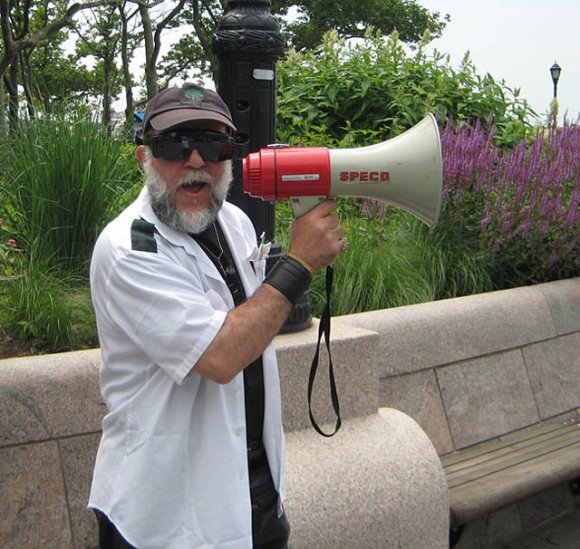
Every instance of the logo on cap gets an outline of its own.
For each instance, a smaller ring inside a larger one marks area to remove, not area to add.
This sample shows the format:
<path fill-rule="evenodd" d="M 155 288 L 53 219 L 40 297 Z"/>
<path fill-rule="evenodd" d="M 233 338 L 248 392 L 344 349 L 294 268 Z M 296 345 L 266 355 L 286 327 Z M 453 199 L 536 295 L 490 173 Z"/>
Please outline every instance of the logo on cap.
<path fill-rule="evenodd" d="M 192 103 L 196 103 L 197 102 L 202 98 L 204 94 L 203 93 L 200 89 L 194 88 L 186 88 L 184 91 L 184 95 L 190 99 Z"/>

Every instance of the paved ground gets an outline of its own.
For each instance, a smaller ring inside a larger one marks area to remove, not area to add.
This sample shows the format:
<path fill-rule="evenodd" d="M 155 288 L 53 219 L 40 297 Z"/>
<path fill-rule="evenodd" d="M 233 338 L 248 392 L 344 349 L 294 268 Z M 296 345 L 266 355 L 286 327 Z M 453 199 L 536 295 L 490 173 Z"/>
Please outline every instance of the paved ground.
<path fill-rule="evenodd" d="M 522 536 L 513 542 L 502 546 L 505 549 L 580 549 L 580 508 L 577 511 L 557 520 L 538 530 Z"/>

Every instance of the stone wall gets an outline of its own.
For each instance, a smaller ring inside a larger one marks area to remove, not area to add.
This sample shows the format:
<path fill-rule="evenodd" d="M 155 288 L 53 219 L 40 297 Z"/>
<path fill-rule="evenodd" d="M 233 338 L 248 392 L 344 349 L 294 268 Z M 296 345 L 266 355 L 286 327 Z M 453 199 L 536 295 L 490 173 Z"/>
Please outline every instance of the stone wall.
<path fill-rule="evenodd" d="M 437 456 L 580 406 L 580 278 L 548 284 L 412 306 L 334 318 L 332 332 L 332 351 L 344 425 L 337 437 L 323 440 L 310 427 L 306 395 L 308 374 L 317 338 L 316 325 L 305 331 L 276 338 L 280 366 L 285 427 L 288 433 L 289 514 L 297 526 L 292 547 L 309 547 L 319 535 L 340 545 L 356 539 L 358 547 L 445 547 L 447 538 L 448 506 L 445 479 Z M 0 360 L 0 547 L 89 547 L 96 546 L 95 520 L 85 509 L 104 408 L 98 389 L 99 350 Z M 316 416 L 322 423 L 333 421 L 326 372 L 327 361 L 323 352 L 313 403 Z M 321 521 L 313 525 L 313 512 Z M 320 470 L 321 460 L 329 466 Z"/>
<path fill-rule="evenodd" d="M 440 454 L 446 454 L 580 407 L 580 277 L 556 282 L 441 301 L 347 316 L 336 319 L 334 325 L 364 328 L 379 334 L 379 406 L 396 408 L 414 418 L 428 434 Z"/>

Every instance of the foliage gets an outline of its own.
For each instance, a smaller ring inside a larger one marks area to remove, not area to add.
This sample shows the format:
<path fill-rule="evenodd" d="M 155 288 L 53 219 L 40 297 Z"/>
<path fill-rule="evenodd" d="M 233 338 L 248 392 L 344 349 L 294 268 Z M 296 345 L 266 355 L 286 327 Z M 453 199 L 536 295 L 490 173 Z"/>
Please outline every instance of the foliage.
<path fill-rule="evenodd" d="M 278 141 L 297 145 L 347 147 L 366 145 L 390 138 L 415 124 L 428 112 L 436 112 L 443 128 L 445 198 L 438 226 L 432 231 L 406 213 L 372 203 L 341 200 L 340 216 L 352 246 L 335 264 L 334 313 L 361 311 L 458 296 L 573 276 L 578 272 L 578 174 L 578 132 L 569 126 L 534 135 L 532 124 L 534 113 L 514 92 L 488 75 L 480 78 L 467 55 L 458 70 L 451 67 L 448 58 L 437 52 L 427 56 L 421 43 L 415 53 L 409 55 L 393 35 L 386 42 L 381 35 L 368 33 L 364 42 L 348 43 L 331 32 L 317 51 L 303 53 L 293 52 L 279 66 Z M 320 314 L 324 300 L 324 280 L 317 276 L 311 292 L 314 310 Z M 278 216 L 285 220 L 277 233 L 280 238 L 288 226 L 283 206 L 278 206 Z"/>
<path fill-rule="evenodd" d="M 19 118 L 19 84 L 25 88 L 29 110 L 31 106 L 33 82 L 32 66 L 30 62 L 31 54 L 36 48 L 51 38 L 62 40 L 61 31 L 73 24 L 73 17 L 86 9 L 91 9 L 108 2 L 110 0 L 94 0 L 90 2 L 69 4 L 68 0 L 59 0 L 40 2 L 15 0 L 11 2 L 5 1 L 0 2 L 1 36 L 2 42 L 0 48 L 0 115 L 0 128 L 4 134 L 7 127 L 3 93 L 5 85 L 9 95 L 9 106 L 11 123 L 15 125 Z"/>
<path fill-rule="evenodd" d="M 411 127 L 428 112 L 437 112 L 443 133 L 445 199 L 439 225 L 431 231 L 408 213 L 361 200 L 340 199 L 340 216 L 351 244 L 349 250 L 335 261 L 335 285 L 332 298 L 333 314 L 344 314 L 464 295 L 577 275 L 580 264 L 579 243 L 578 123 L 532 132 L 533 113 L 519 95 L 488 75 L 480 78 L 467 55 L 458 69 L 451 67 L 448 57 L 438 52 L 429 55 L 423 50 L 429 35 L 410 53 L 398 40 L 396 32 L 387 40 L 370 30 L 362 41 L 348 42 L 329 32 L 320 48 L 309 52 L 292 52 L 279 66 L 278 141 L 294 144 L 352 147 L 383 141 Z M 0 331 L 15 339 L 32 341 L 37 350 L 61 350 L 95 343 L 94 316 L 90 308 L 87 284 L 87 266 L 95 239 L 102 226 L 134 198 L 142 179 L 133 156 L 133 146 L 114 141 L 86 108 L 60 115 L 46 114 L 25 122 L 0 145 L 0 282 Z M 277 206 L 276 241 L 286 248 L 292 214 L 287 203 Z M 315 316 L 320 316 L 325 299 L 324 273 L 317 273 L 310 292 Z"/>
<path fill-rule="evenodd" d="M 75 102 L 82 102 L 97 94 L 97 75 L 81 64 L 76 55 L 65 54 L 61 44 L 49 41 L 33 51 L 30 60 L 30 66 L 28 70 L 33 78 L 29 78 L 32 94 L 35 101 L 33 106 L 35 111 L 46 111 L 54 109 L 56 105 L 70 105 Z"/>
<path fill-rule="evenodd" d="M 111 124 L 112 102 L 120 91 L 121 81 L 121 74 L 116 62 L 120 50 L 121 34 L 121 18 L 117 11 L 117 6 L 113 4 L 102 7 L 97 7 L 89 13 L 89 21 L 85 32 L 81 32 L 79 24 L 77 27 L 79 41 L 77 45 L 77 54 L 80 58 L 87 57 L 96 59 L 96 65 L 93 70 L 100 93 L 102 97 L 103 123 L 107 127 Z"/>
<path fill-rule="evenodd" d="M 27 98 L 29 112 L 44 111 L 54 108 L 55 104 L 69 103 L 97 95 L 98 83 L 93 73 L 85 66 L 79 63 L 78 57 L 67 52 L 68 31 L 62 30 L 38 43 L 36 47 L 22 51 L 19 60 L 19 77 L 21 85 L 28 89 Z M 46 22 L 46 17 L 54 15 L 49 3 L 41 7 L 32 2 L 34 20 L 33 24 L 35 29 L 40 29 Z"/>
<path fill-rule="evenodd" d="M 9 280 L 18 275 L 20 268 L 20 252 L 17 240 L 13 237 L 10 229 L 4 218 L 0 218 L 0 283 Z"/>
<path fill-rule="evenodd" d="M 320 47 L 308 52 L 290 52 L 286 60 L 279 64 L 278 76 L 279 80 L 277 105 L 278 140 L 283 143 L 313 145 L 323 143 L 334 147 L 370 144 L 369 140 L 384 140 L 400 133 L 416 123 L 428 112 L 436 113 L 443 125 L 451 115 L 457 121 L 480 118 L 487 121 L 492 114 L 497 131 L 497 139 L 504 143 L 516 141 L 532 128 L 530 119 L 534 114 L 525 101 L 520 99 L 518 90 L 511 90 L 502 82 L 497 82 L 489 75 L 479 76 L 467 54 L 458 69 L 451 67 L 448 56 L 436 51 L 430 55 L 425 52 L 424 45 L 429 39 L 428 34 L 413 55 L 408 54 L 395 33 L 386 40 L 381 34 L 368 31 L 363 41 L 345 41 L 334 32 L 328 33 Z"/>
<path fill-rule="evenodd" d="M 332 299 L 334 314 L 345 314 L 473 294 L 578 276 L 580 268 L 580 127 L 577 123 L 538 131 L 531 142 L 523 140 L 510 150 L 497 146 L 494 125 L 486 129 L 480 121 L 455 128 L 450 120 L 442 135 L 444 188 L 443 208 L 437 226 L 431 230 L 405 212 L 372 202 L 341 199 L 339 209 L 342 224 L 350 241 L 349 251 L 339 257 L 335 264 L 335 281 Z M 324 278 L 318 273 L 310 293 L 314 313 L 320 315 L 325 301 Z M 291 217 L 287 206 L 278 205 L 278 237 L 284 244 Z"/>
<path fill-rule="evenodd" d="M 465 123 L 454 130 L 450 121 L 442 135 L 445 183 L 444 195 L 448 198 L 450 215 L 456 224 L 465 225 L 477 218 L 481 239 L 494 256 L 490 271 L 495 287 L 509 287 L 575 276 L 580 268 L 580 123 L 564 123 L 563 127 L 552 126 L 546 130 L 539 129 L 529 143 L 524 138 L 510 150 L 499 148 L 495 139 L 495 126 L 485 129 L 479 120 L 472 124 Z"/>
<path fill-rule="evenodd" d="M 287 23 L 284 29 L 292 46 L 299 50 L 312 48 L 318 45 L 327 31 L 335 30 L 345 38 L 364 37 L 366 27 L 372 26 L 379 29 L 386 35 L 396 30 L 403 41 L 411 43 L 419 41 L 425 31 L 429 30 L 432 36 L 439 37 L 450 17 L 446 15 L 442 21 L 440 12 L 430 12 L 421 6 L 414 0 L 342 0 L 338 3 L 334 0 L 306 0 L 299 2 L 283 0 L 274 0 L 272 11 L 286 13 L 290 5 L 298 10 L 298 18 Z"/>
<path fill-rule="evenodd" d="M 474 232 L 462 226 L 446 222 L 446 211 L 442 212 L 441 220 L 435 231 L 431 231 L 421 222 L 404 211 L 391 207 L 384 209 L 359 201 L 340 199 L 339 216 L 350 243 L 348 252 L 340 255 L 334 263 L 334 281 L 332 297 L 332 314 L 339 315 L 388 308 L 483 292 L 493 288 L 487 271 L 491 255 L 482 247 L 478 229 Z M 288 246 L 288 237 L 292 214 L 287 204 L 278 204 L 276 214 L 276 241 L 284 248 Z M 322 271 L 315 275 L 309 295 L 314 316 L 320 316 L 324 307 L 326 298 L 325 276 Z"/>
<path fill-rule="evenodd" d="M 121 152 L 121 143 L 110 138 L 100 125 L 86 118 L 86 113 L 77 112 L 66 115 L 48 116 L 26 122 L 5 141 L 1 150 L 3 169 L 0 179 L 0 185 L 7 214 L 20 247 L 30 261 L 50 266 L 54 270 L 77 274 L 85 274 L 96 236 L 115 209 L 119 195 L 126 191 L 134 159 L 130 164 Z"/>
<path fill-rule="evenodd" d="M 72 280 L 55 276 L 43 266 L 29 265 L 16 276 L 0 281 L 0 334 L 13 340 L 21 342 L 30 342 L 32 352 L 55 352 L 93 346 L 97 343 L 96 336 L 96 324 L 91 305 L 88 287 Z"/>
<path fill-rule="evenodd" d="M 39 351 L 56 351 L 96 344 L 95 322 L 88 289 L 88 264 L 97 235 L 106 223 L 124 207 L 136 194 L 142 178 L 133 154 L 134 148 L 110 137 L 103 126 L 87 117 L 87 112 L 80 111 L 66 115 L 52 115 L 29 121 L 0 145 L 0 160 L 4 168 L 0 176 L 0 214 L 2 218 L 0 238 L 0 332 L 15 341 L 29 341 Z"/>
<path fill-rule="evenodd" d="M 273 0 L 270 12 L 277 17 L 281 32 L 289 45 L 301 50 L 315 48 L 320 42 L 324 33 L 334 29 L 343 37 L 363 37 L 366 27 L 375 26 L 387 34 L 397 29 L 402 40 L 408 43 L 419 41 L 425 30 L 429 30 L 434 37 L 441 35 L 449 16 L 442 17 L 438 12 L 430 12 L 412 0 L 342 0 L 338 2 L 331 0 L 305 0 L 301 1 Z M 189 0 L 187 9 L 181 10 L 179 27 L 193 27 L 193 32 L 184 33 L 158 66 L 160 79 L 167 81 L 177 76 L 183 79 L 198 79 L 211 75 L 217 80 L 217 58 L 212 46 L 212 40 L 227 4 L 224 0 Z M 298 18 L 286 18 L 291 7 L 298 14 Z"/>

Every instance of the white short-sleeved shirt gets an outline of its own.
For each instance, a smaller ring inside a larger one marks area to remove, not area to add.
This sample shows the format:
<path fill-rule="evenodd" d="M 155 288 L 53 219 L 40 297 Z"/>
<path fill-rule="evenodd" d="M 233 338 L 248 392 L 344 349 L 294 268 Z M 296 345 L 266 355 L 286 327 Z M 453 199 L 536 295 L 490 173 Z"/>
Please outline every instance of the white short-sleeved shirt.
<path fill-rule="evenodd" d="M 234 307 L 230 292 L 213 264 L 193 239 L 162 224 L 150 208 L 148 193 L 145 188 L 136 201 L 104 229 L 96 244 L 91 265 L 91 285 L 102 353 L 100 384 L 109 411 L 103 421 L 103 433 L 95 464 L 89 507 L 98 509 L 109 517 L 129 543 L 140 548 L 248 548 L 252 546 L 251 510 L 247 461 L 243 374 L 238 374 L 230 383 L 222 385 L 190 372 L 221 327 L 229 310 Z M 284 499 L 284 454 L 279 381 L 274 349 L 270 346 L 263 354 L 265 393 L 264 442 L 275 486 Z M 260 283 L 249 260 L 257 240 L 250 220 L 236 207 L 226 203 L 220 212 L 218 220 L 228 242 L 247 295 L 251 295 Z"/>

